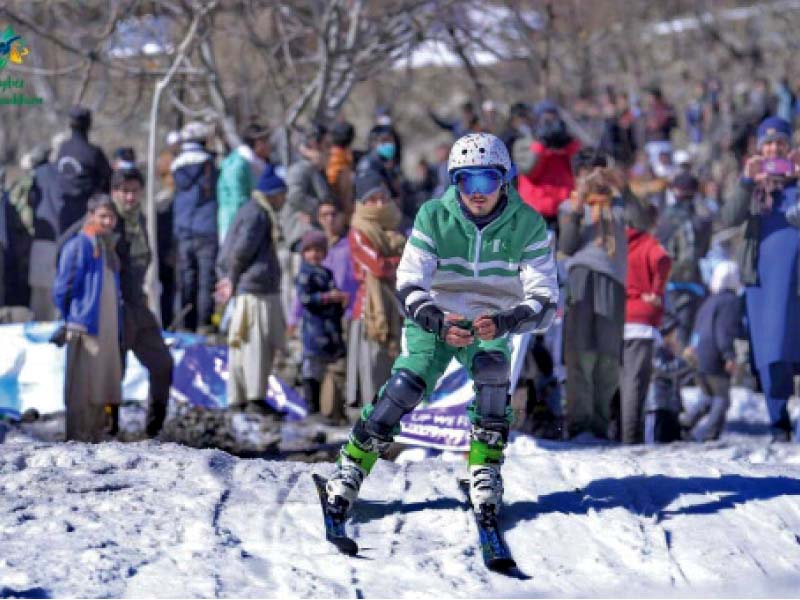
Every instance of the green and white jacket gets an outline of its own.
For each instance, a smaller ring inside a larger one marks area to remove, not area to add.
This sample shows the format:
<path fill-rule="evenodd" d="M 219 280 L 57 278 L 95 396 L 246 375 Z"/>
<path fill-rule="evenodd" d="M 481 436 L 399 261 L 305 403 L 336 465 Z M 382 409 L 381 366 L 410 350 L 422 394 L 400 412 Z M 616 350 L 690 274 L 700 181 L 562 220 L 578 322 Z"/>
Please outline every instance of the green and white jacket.
<path fill-rule="evenodd" d="M 526 305 L 537 315 L 546 307 L 555 305 L 558 298 L 558 287 L 552 240 L 543 218 L 532 208 L 522 202 L 516 190 L 509 186 L 507 205 L 501 214 L 481 230 L 462 213 L 455 186 L 450 186 L 441 199 L 428 200 L 420 209 L 397 271 L 397 289 L 407 314 L 412 320 L 423 307 L 432 303 L 445 313 L 456 313 L 473 320 L 482 314 L 493 314 Z M 510 332 L 517 333 L 534 329 L 521 324 Z"/>

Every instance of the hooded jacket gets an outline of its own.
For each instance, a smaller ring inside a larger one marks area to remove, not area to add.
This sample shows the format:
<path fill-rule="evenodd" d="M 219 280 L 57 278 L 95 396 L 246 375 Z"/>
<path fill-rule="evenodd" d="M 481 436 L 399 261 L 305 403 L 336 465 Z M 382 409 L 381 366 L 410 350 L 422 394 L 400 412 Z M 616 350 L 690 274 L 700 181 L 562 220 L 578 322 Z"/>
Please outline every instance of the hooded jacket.
<path fill-rule="evenodd" d="M 544 219 L 534 210 L 523 203 L 515 189 L 509 186 L 507 205 L 501 214 L 481 230 L 462 213 L 456 186 L 450 186 L 441 199 L 428 201 L 420 208 L 397 270 L 397 290 L 419 288 L 406 296 L 406 307 L 428 298 L 445 313 L 458 313 L 469 319 L 510 309 L 525 304 L 538 313 L 546 303 L 557 303 L 558 291 L 555 262 L 551 242 Z"/>
<path fill-rule="evenodd" d="M 654 305 L 644 301 L 641 295 L 652 293 L 663 299 L 671 267 L 671 259 L 664 249 L 655 238 L 646 232 L 629 227 L 626 230 L 628 245 L 628 265 L 626 285 L 626 309 L 625 322 L 646 324 L 655 327 L 660 327 L 664 307 Z"/>
<path fill-rule="evenodd" d="M 214 165 L 213 156 L 197 143 L 183 143 L 181 152 L 173 162 L 171 168 L 176 188 L 173 209 L 174 219 L 172 228 L 177 239 L 187 239 L 195 237 L 217 237 L 217 201 L 216 194 L 217 170 Z"/>

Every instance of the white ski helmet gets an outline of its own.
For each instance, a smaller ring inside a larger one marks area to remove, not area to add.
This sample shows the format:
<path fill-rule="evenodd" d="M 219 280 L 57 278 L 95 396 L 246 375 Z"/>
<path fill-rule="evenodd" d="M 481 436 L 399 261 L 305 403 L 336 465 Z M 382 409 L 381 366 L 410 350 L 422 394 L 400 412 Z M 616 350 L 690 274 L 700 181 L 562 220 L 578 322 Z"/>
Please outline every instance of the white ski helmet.
<path fill-rule="evenodd" d="M 496 167 L 501 169 L 508 179 L 511 175 L 512 165 L 508 151 L 504 143 L 497 136 L 487 133 L 470 133 L 459 138 L 454 144 L 450 152 L 448 160 L 448 173 L 452 175 L 457 170 L 469 167 Z"/>

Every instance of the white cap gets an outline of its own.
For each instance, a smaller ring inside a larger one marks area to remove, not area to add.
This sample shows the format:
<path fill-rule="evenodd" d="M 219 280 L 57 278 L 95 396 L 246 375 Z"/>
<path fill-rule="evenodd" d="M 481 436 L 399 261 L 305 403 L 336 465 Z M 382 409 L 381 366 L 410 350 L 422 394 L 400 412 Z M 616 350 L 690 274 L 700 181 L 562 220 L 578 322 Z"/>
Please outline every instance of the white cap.
<path fill-rule="evenodd" d="M 693 161 L 691 155 L 686 149 L 678 149 L 673 152 L 672 159 L 673 164 L 678 165 L 689 164 Z"/>

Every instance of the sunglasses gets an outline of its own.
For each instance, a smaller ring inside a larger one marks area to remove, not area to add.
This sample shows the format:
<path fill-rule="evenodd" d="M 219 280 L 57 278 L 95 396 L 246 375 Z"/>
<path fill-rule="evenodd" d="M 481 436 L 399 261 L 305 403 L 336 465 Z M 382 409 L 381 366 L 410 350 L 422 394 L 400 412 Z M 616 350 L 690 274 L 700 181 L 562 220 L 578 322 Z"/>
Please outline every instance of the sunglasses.
<path fill-rule="evenodd" d="M 454 174 L 453 181 L 457 186 L 459 191 L 467 195 L 478 194 L 487 195 L 496 191 L 503 183 L 505 178 L 503 172 L 497 169 L 463 169 Z"/>

